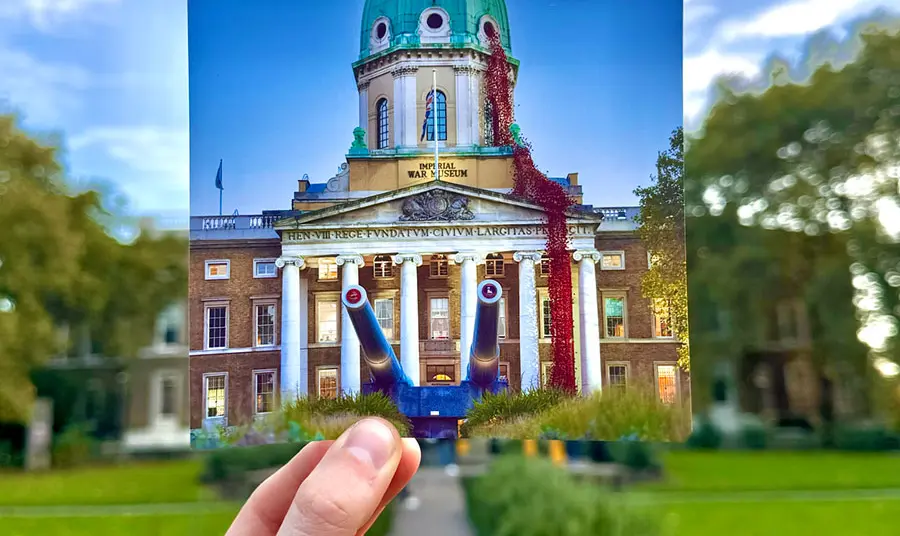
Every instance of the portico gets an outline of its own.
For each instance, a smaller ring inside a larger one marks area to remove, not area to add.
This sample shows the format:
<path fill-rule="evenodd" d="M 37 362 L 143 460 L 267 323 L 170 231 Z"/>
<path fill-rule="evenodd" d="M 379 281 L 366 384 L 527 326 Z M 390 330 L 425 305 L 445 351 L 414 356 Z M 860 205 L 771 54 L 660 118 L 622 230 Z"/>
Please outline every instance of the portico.
<path fill-rule="evenodd" d="M 308 264 L 334 262 L 340 271 L 341 290 L 358 283 L 366 258 L 389 259 L 392 266 L 400 266 L 399 357 L 405 372 L 416 385 L 424 384 L 420 374 L 421 315 L 419 269 L 427 259 L 443 258 L 459 267 L 458 307 L 459 343 L 454 355 L 460 374 L 465 375 L 473 331 L 479 265 L 483 266 L 490 255 L 518 265 L 517 299 L 519 372 L 523 390 L 540 386 L 541 365 L 538 351 L 540 316 L 535 271 L 540 266 L 541 252 L 546 242 L 541 208 L 500 193 L 439 181 L 432 181 L 281 221 L 275 225 L 282 242 L 282 256 L 278 263 L 284 269 L 282 300 L 284 339 L 281 350 L 282 371 L 295 371 L 303 377 L 308 369 L 308 345 L 303 337 L 297 338 L 293 332 L 306 321 L 298 304 L 309 301 L 309 285 L 301 283 L 300 268 Z M 585 392 L 601 388 L 599 314 L 593 265 L 599 257 L 593 243 L 601 218 L 592 213 L 572 213 L 569 222 L 570 248 L 578 265 L 578 317 L 582 327 L 578 346 L 581 387 Z M 360 344 L 341 306 L 340 391 L 347 394 L 361 391 Z M 282 393 L 308 394 L 309 384 L 285 372 L 282 381 Z"/>

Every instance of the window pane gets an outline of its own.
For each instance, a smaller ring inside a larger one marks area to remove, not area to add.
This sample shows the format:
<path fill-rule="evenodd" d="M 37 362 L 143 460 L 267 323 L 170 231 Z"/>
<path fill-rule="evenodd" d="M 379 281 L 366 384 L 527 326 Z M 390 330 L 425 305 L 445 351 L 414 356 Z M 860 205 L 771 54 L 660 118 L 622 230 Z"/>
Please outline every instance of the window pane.
<path fill-rule="evenodd" d="M 389 143 L 389 123 L 388 102 L 386 99 L 382 99 L 378 102 L 377 109 L 378 116 L 377 125 L 377 130 L 378 134 L 377 145 L 377 149 L 384 149 L 388 147 Z"/>
<path fill-rule="evenodd" d="M 542 336 L 545 338 L 551 337 L 551 315 L 550 298 L 542 298 Z"/>
<path fill-rule="evenodd" d="M 455 365 L 426 365 L 426 375 L 428 383 L 450 384 L 454 384 L 456 372 L 455 369 Z"/>
<path fill-rule="evenodd" d="M 393 264 L 389 256 L 377 256 L 374 261 L 373 266 L 373 273 L 376 278 L 389 278 L 393 276 L 392 272 Z"/>
<path fill-rule="evenodd" d="M 602 259 L 602 268 L 623 268 L 623 259 L 621 254 L 603 254 Z"/>
<path fill-rule="evenodd" d="M 550 258 L 545 255 L 541 257 L 540 266 L 540 271 L 542 275 L 550 275 Z"/>
<path fill-rule="evenodd" d="M 338 390 L 337 379 L 337 369 L 332 369 L 319 369 L 317 374 L 318 378 L 318 398 L 336 399 Z"/>
<path fill-rule="evenodd" d="M 676 400 L 676 367 L 673 365 L 661 365 L 657 367 L 657 379 L 659 396 L 661 401 L 666 404 L 674 404 Z"/>
<path fill-rule="evenodd" d="M 257 305 L 256 309 L 257 335 L 256 346 L 269 346 L 275 344 L 275 310 L 276 306 L 273 304 L 266 304 L 264 305 Z"/>
<path fill-rule="evenodd" d="M 321 280 L 334 280 L 338 279 L 337 266 L 335 262 L 330 260 L 320 260 L 318 267 L 318 278 Z"/>
<path fill-rule="evenodd" d="M 338 338 L 338 309 L 336 301 L 321 301 L 317 303 L 317 324 L 318 342 L 337 342 Z"/>
<path fill-rule="evenodd" d="M 609 371 L 609 383 L 611 388 L 617 389 L 621 389 L 625 388 L 627 381 L 626 365 L 610 365 L 608 369 Z"/>
<path fill-rule="evenodd" d="M 443 141 L 447 140 L 447 118 L 446 97 L 443 92 L 438 91 L 434 100 L 433 113 L 437 113 L 438 140 Z M 427 127 L 427 141 L 434 141 L 434 123 L 435 119 L 433 115 L 428 118 Z"/>
<path fill-rule="evenodd" d="M 207 417 L 209 418 L 224 417 L 226 408 L 225 389 L 225 375 L 219 375 L 217 376 L 208 376 L 206 380 L 206 385 L 207 391 L 206 395 Z"/>
<path fill-rule="evenodd" d="M 658 299 L 654 301 L 654 336 L 664 338 L 673 336 L 672 327 L 671 329 L 669 307 L 665 300 Z"/>
<path fill-rule="evenodd" d="M 255 409 L 256 413 L 267 413 L 272 411 L 274 407 L 274 396 L 275 392 L 274 385 L 274 372 L 263 372 L 255 374 L 255 380 L 256 396 Z"/>
<path fill-rule="evenodd" d="M 208 277 L 226 277 L 228 274 L 228 263 L 223 262 L 219 263 L 212 263 L 208 264 Z"/>
<path fill-rule="evenodd" d="M 161 402 L 160 411 L 160 415 L 164 417 L 170 417 L 176 415 L 175 390 L 176 386 L 173 378 L 165 377 L 161 381 L 160 392 Z"/>
<path fill-rule="evenodd" d="M 431 339 L 449 339 L 449 298 L 432 298 L 430 301 L 430 311 Z"/>
<path fill-rule="evenodd" d="M 211 349 L 221 349 L 226 347 L 227 317 L 227 308 L 224 306 L 217 306 L 207 308 L 208 322 L 207 346 Z"/>
<path fill-rule="evenodd" d="M 506 305 L 505 298 L 501 298 L 498 303 L 499 307 L 499 319 L 498 334 L 500 338 L 505 338 L 507 334 L 506 311 Z"/>
<path fill-rule="evenodd" d="M 604 308 L 606 328 L 606 336 L 610 338 L 622 338 L 625 336 L 624 329 L 624 297 L 608 297 L 604 299 Z"/>
<path fill-rule="evenodd" d="M 499 379 L 508 381 L 509 367 L 509 365 L 505 363 L 501 363 L 500 365 L 499 363 Z"/>
<path fill-rule="evenodd" d="M 267 276 L 274 276 L 276 273 L 276 267 L 274 261 L 262 261 L 255 263 L 256 271 L 256 275 L 264 277 Z"/>
<path fill-rule="evenodd" d="M 433 277 L 445 277 L 448 275 L 449 267 L 449 262 L 444 255 L 436 255 L 431 257 L 430 268 L 430 275 Z"/>
<path fill-rule="evenodd" d="M 393 304 L 393 299 L 376 299 L 374 304 L 375 314 L 379 324 L 383 331 L 387 340 L 393 340 L 394 336 L 393 331 L 393 315 L 394 311 Z"/>

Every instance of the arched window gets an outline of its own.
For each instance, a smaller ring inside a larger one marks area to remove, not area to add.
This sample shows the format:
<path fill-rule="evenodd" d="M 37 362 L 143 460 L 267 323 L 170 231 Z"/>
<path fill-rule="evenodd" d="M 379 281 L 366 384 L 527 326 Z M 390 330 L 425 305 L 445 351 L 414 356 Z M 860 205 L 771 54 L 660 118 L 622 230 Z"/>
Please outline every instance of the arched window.
<path fill-rule="evenodd" d="M 389 255 L 379 255 L 374 258 L 373 266 L 374 276 L 377 279 L 393 278 L 392 268 L 393 264 Z"/>
<path fill-rule="evenodd" d="M 485 147 L 490 147 L 494 146 L 493 110 L 491 103 L 486 100 L 483 112 L 484 127 L 483 131 L 484 143 Z"/>
<path fill-rule="evenodd" d="M 446 97 L 443 92 L 438 91 L 434 100 L 433 113 L 436 113 L 438 132 L 438 141 L 447 141 L 447 112 Z M 427 124 L 427 141 L 434 141 L 434 116 L 429 116 Z"/>
<path fill-rule="evenodd" d="M 378 101 L 376 106 L 377 110 L 377 130 L 378 134 L 377 141 L 377 149 L 383 149 L 388 148 L 389 144 L 389 125 L 388 102 L 386 98 L 383 98 Z"/>
<path fill-rule="evenodd" d="M 490 254 L 486 256 L 485 271 L 486 276 L 503 276 L 504 272 L 504 258 L 502 254 Z"/>
<path fill-rule="evenodd" d="M 449 267 L 449 261 L 446 255 L 440 254 L 432 255 L 430 262 L 430 277 L 439 278 L 448 277 Z"/>

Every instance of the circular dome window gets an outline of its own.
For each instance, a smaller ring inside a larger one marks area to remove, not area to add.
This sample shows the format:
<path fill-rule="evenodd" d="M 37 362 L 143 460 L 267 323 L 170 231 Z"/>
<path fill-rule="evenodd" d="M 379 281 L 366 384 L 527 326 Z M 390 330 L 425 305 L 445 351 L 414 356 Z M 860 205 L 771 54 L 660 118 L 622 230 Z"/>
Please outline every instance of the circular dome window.
<path fill-rule="evenodd" d="M 387 31 L 387 26 L 385 22 L 380 22 L 376 27 L 376 35 L 379 40 L 383 39 L 386 35 Z"/>
<path fill-rule="evenodd" d="M 428 16 L 426 23 L 430 29 L 435 30 L 439 29 L 444 25 L 444 20 L 442 16 L 438 13 L 433 13 Z"/>
<path fill-rule="evenodd" d="M 489 37 L 494 37 L 496 31 L 494 26 L 491 22 L 487 21 L 488 22 L 485 22 L 483 27 L 485 35 Z"/>

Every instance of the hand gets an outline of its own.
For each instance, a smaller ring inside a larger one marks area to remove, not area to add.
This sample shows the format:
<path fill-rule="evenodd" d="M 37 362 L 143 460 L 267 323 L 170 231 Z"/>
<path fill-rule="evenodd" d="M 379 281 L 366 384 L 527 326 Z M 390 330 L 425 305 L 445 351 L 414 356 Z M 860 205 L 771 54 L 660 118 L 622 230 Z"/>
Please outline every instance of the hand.
<path fill-rule="evenodd" d="M 364 534 L 387 505 L 409 481 L 418 469 L 421 453 L 415 439 L 401 439 L 395 428 L 386 421 L 376 418 L 367 418 L 351 427 L 335 441 L 321 441 L 308 444 L 293 459 L 262 483 L 254 492 L 236 517 L 226 536 L 354 536 Z"/>

